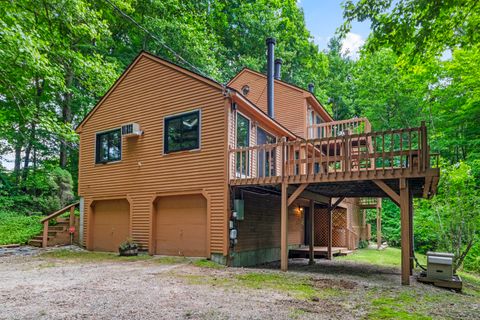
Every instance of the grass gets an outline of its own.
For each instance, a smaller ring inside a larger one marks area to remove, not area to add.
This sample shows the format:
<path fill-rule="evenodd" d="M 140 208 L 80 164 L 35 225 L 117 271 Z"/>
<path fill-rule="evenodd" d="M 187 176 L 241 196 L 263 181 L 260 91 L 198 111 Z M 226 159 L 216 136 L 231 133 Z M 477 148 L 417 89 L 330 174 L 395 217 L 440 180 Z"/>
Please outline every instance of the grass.
<path fill-rule="evenodd" d="M 336 258 L 351 261 L 389 267 L 399 267 L 401 262 L 401 250 L 397 248 L 387 248 L 383 250 L 377 250 L 374 248 L 357 249 L 353 254 Z M 480 297 L 480 275 L 478 274 L 467 272 L 460 270 L 456 273 L 463 279 L 463 293 Z M 421 265 L 426 266 L 426 256 L 421 254 L 415 254 Z"/>
<path fill-rule="evenodd" d="M 73 251 L 66 249 L 61 249 L 59 250 L 51 251 L 43 253 L 41 256 L 42 257 L 65 260 L 71 260 L 77 262 L 93 262 L 116 261 L 141 261 L 150 260 L 153 258 L 151 256 L 144 254 L 140 254 L 137 256 L 127 256 L 129 257 L 120 256 L 116 253 L 104 252 L 77 251 Z"/>
<path fill-rule="evenodd" d="M 200 260 L 195 260 L 193 263 L 193 265 L 198 266 L 196 267 L 215 269 L 222 269 L 226 268 L 226 266 L 219 264 L 210 260 L 204 259 L 198 259 Z"/>
<path fill-rule="evenodd" d="M 225 275 L 207 275 L 187 274 L 173 273 L 177 277 L 183 278 L 191 284 L 198 285 L 206 285 L 228 287 L 245 288 L 259 290 L 268 290 L 285 293 L 297 299 L 306 300 L 310 300 L 314 298 L 323 299 L 335 296 L 339 296 L 343 293 L 339 289 L 331 288 L 316 288 L 314 281 L 310 277 L 271 272 L 266 273 L 262 272 L 250 272 L 243 274 L 235 274 L 231 276 Z"/>
<path fill-rule="evenodd" d="M 41 216 L 28 216 L 15 213 L 0 211 L 0 245 L 13 244 L 24 244 L 33 237 L 37 235 L 41 232 L 42 228 L 40 222 Z"/>

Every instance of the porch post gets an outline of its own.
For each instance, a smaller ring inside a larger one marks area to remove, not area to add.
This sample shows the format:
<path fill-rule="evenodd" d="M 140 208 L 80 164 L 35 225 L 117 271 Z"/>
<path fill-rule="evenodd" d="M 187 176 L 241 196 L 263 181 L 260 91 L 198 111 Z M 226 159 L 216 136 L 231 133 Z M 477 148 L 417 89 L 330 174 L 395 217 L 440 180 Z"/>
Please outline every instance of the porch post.
<path fill-rule="evenodd" d="M 333 238 L 332 232 L 333 227 L 332 214 L 333 208 L 331 203 L 331 199 L 330 198 L 330 203 L 328 207 L 328 244 L 327 255 L 327 259 L 330 260 L 332 259 L 332 236 Z"/>
<path fill-rule="evenodd" d="M 377 218 L 376 216 L 377 224 L 377 249 L 380 249 L 381 245 L 382 234 L 381 227 L 382 223 L 382 219 L 381 214 L 382 216 L 381 198 L 377 198 L 377 204 L 376 208 Z"/>
<path fill-rule="evenodd" d="M 413 213 L 414 215 L 413 206 L 413 196 L 410 189 L 409 196 L 409 234 L 410 240 L 409 247 L 410 257 L 409 261 L 410 261 L 409 271 L 410 275 L 413 275 L 414 261 L 414 243 L 413 222 Z"/>
<path fill-rule="evenodd" d="M 281 271 L 288 271 L 288 209 L 287 200 L 288 202 L 287 186 L 288 186 L 286 182 L 282 182 L 281 185 Z"/>
<path fill-rule="evenodd" d="M 314 257 L 314 243 L 315 235 L 314 216 L 315 212 L 314 210 L 315 204 L 314 200 L 310 200 L 310 208 L 309 210 L 310 214 L 309 218 L 310 222 L 310 232 L 309 253 L 309 265 L 311 265 L 315 264 Z"/>
<path fill-rule="evenodd" d="M 411 243 L 410 238 L 410 194 L 409 189 L 408 182 L 405 178 L 401 178 L 399 182 L 400 182 L 400 200 L 401 222 L 401 281 L 402 285 L 410 285 L 410 247 Z"/>
<path fill-rule="evenodd" d="M 45 222 L 44 220 L 43 227 L 42 244 L 42 248 L 46 248 L 48 244 L 48 234 L 49 222 L 47 219 Z"/>

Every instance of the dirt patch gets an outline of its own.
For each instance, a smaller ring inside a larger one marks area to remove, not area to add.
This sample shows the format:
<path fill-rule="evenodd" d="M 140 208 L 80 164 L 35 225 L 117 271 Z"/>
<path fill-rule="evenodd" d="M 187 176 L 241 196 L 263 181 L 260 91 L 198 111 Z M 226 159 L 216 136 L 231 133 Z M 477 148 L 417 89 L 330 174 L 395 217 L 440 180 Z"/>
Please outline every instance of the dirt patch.
<path fill-rule="evenodd" d="M 325 288 L 346 289 L 350 290 L 354 289 L 357 285 L 358 284 L 354 281 L 345 280 L 341 279 L 333 279 L 324 278 L 320 279 L 312 279 L 316 288 L 325 289 Z"/>

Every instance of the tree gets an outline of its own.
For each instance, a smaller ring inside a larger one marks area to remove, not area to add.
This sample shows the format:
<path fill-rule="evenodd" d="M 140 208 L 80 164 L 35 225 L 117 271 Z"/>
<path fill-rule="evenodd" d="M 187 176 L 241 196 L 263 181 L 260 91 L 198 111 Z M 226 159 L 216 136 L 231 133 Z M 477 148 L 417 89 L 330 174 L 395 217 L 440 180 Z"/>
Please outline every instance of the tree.
<path fill-rule="evenodd" d="M 466 163 L 462 162 L 444 168 L 442 171 L 439 194 L 435 196 L 432 202 L 432 208 L 437 219 L 437 230 L 440 236 L 440 247 L 455 254 L 455 271 L 460 267 L 471 249 L 479 239 L 480 233 L 480 195 L 478 181 L 474 173 L 480 171 L 478 167 L 474 168 Z M 480 162 L 476 161 L 474 165 L 478 166 Z"/>

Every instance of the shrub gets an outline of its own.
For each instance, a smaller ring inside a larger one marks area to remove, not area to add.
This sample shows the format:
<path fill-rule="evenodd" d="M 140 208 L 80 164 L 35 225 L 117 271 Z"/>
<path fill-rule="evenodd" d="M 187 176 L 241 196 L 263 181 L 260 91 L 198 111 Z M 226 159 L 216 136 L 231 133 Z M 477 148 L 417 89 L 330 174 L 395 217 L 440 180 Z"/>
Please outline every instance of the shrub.
<path fill-rule="evenodd" d="M 464 261 L 463 268 L 466 271 L 472 271 L 478 273 L 480 273 L 480 242 L 477 241 L 475 245 L 471 248 Z"/>
<path fill-rule="evenodd" d="M 33 237 L 41 232 L 42 226 L 40 222 L 41 216 L 36 215 L 32 216 L 27 216 L 13 212 L 0 211 L 0 245 L 19 243 L 17 244 L 23 244 Z"/>

